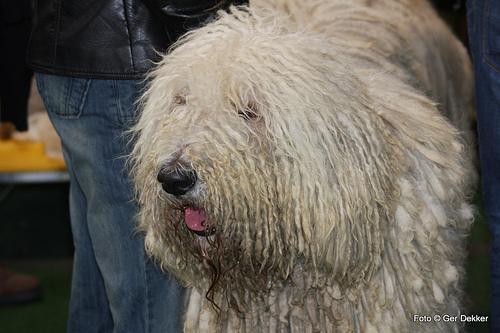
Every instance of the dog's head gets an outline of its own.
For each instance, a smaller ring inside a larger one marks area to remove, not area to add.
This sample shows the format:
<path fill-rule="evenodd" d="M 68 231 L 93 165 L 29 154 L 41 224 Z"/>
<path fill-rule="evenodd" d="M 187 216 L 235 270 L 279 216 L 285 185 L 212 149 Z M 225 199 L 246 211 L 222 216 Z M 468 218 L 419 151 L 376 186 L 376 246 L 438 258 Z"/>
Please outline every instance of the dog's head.
<path fill-rule="evenodd" d="M 256 289 L 265 289 L 269 282 L 287 279 L 296 264 L 340 281 L 353 283 L 367 277 L 379 264 L 383 244 L 384 226 L 392 209 L 390 197 L 395 190 L 393 180 L 399 171 L 396 162 L 399 149 L 369 96 L 366 87 L 347 66 L 349 62 L 328 43 L 327 39 L 297 31 L 285 18 L 235 8 L 231 14 L 223 14 L 217 21 L 189 34 L 165 57 L 153 73 L 143 101 L 143 113 L 135 129 L 137 139 L 133 155 L 136 187 L 140 203 L 140 227 L 147 232 L 147 246 L 150 252 L 189 285 L 206 286 L 213 282 L 210 272 L 225 279 L 224 287 L 237 280 Z"/>

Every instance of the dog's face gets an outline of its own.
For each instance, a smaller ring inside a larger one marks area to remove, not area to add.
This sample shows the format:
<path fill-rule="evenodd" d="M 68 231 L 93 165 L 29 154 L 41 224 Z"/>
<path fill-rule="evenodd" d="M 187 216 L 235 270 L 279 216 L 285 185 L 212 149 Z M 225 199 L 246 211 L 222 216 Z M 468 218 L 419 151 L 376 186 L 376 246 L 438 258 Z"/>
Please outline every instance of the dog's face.
<path fill-rule="evenodd" d="M 322 39 L 293 32 L 285 25 L 273 26 L 267 20 L 238 11 L 194 33 L 160 62 L 145 97 L 144 112 L 136 128 L 138 136 L 134 154 L 136 182 L 141 207 L 140 224 L 147 233 L 148 249 L 188 284 L 208 287 L 222 276 L 224 287 L 236 282 L 260 290 L 267 288 L 269 282 L 287 279 L 295 265 L 324 271 L 340 280 L 354 281 L 363 276 L 377 263 L 382 240 L 370 234 L 388 212 L 382 204 L 392 190 L 391 175 L 377 171 L 391 161 L 391 147 L 370 144 L 371 139 L 383 142 L 389 134 L 373 111 L 364 86 Z"/>

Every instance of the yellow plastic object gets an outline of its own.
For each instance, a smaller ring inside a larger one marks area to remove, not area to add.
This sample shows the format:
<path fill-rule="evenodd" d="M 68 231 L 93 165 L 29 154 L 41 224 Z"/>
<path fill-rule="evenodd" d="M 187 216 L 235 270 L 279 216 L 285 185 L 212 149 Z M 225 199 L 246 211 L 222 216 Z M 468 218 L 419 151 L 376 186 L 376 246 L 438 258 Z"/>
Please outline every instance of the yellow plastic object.
<path fill-rule="evenodd" d="M 48 158 L 45 153 L 44 144 L 40 142 L 20 142 L 12 140 L 0 140 L 0 172 L 17 172 L 40 171 L 54 171 L 65 170 L 66 168 L 64 161 L 56 159 Z"/>

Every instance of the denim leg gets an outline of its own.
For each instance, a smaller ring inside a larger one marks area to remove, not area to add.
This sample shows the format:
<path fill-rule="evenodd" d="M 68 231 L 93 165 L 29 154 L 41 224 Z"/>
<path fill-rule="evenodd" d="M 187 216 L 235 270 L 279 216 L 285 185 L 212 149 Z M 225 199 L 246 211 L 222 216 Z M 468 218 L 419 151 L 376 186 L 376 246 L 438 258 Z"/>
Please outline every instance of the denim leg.
<path fill-rule="evenodd" d="M 468 0 L 467 4 L 468 16 L 469 36 L 475 71 L 476 97 L 480 154 L 482 173 L 482 182 L 487 221 L 492 235 L 490 251 L 491 303 L 491 323 L 493 332 L 500 332 L 500 1 L 484 0 Z"/>
<path fill-rule="evenodd" d="M 113 332 L 113 322 L 108 303 L 103 279 L 100 275 L 93 249 L 91 245 L 92 243 L 86 224 L 87 214 L 86 208 L 87 204 L 85 196 L 78 182 L 72 181 L 70 188 L 70 216 L 72 224 L 72 229 L 75 248 L 70 307 L 69 311 L 68 332 L 83 332 L 89 329 L 91 325 L 96 332 Z M 75 173 L 71 164 L 71 160 L 67 157 L 68 153 L 64 151 L 67 167 L 72 179 L 76 179 Z"/>
<path fill-rule="evenodd" d="M 167 277 L 152 263 L 147 260 L 142 236 L 136 232 L 134 217 L 138 210 L 133 199 L 133 192 L 126 168 L 126 156 L 129 149 L 124 132 L 135 119 L 134 104 L 143 86 L 140 81 L 126 80 L 92 80 L 37 74 L 37 84 L 52 121 L 62 140 L 66 162 L 71 176 L 70 197 L 71 219 L 75 248 L 75 256 L 68 332 L 181 332 L 182 300 L 183 292 L 176 281 Z"/>

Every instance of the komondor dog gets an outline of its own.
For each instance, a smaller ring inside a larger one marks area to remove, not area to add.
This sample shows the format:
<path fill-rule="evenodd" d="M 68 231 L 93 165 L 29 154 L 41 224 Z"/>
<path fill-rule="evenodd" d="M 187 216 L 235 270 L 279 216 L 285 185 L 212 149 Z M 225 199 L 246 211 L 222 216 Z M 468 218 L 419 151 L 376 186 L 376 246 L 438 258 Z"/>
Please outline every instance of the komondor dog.
<path fill-rule="evenodd" d="M 165 56 L 153 74 L 143 101 L 143 113 L 134 130 L 136 143 L 132 159 L 140 209 L 140 228 L 146 232 L 146 245 L 150 254 L 191 289 L 183 328 L 187 332 L 450 332 L 461 330 L 460 314 L 463 309 L 465 239 L 474 216 L 466 198 L 470 186 L 471 170 L 460 133 L 442 114 L 465 120 L 472 104 L 471 66 L 464 49 L 424 0 L 279 0 L 268 3 L 251 3 L 251 8 L 232 8 L 207 25 L 188 34 Z"/>

